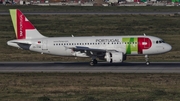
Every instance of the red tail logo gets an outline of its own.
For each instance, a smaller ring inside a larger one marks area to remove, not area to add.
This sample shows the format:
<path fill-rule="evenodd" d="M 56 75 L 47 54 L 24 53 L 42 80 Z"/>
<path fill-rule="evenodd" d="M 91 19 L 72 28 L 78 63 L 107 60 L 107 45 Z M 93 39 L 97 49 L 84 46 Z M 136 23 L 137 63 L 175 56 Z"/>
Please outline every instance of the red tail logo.
<path fill-rule="evenodd" d="M 17 39 L 25 39 L 26 37 L 26 30 L 28 30 L 35 29 L 35 28 L 28 19 L 24 16 L 20 10 L 17 10 Z"/>

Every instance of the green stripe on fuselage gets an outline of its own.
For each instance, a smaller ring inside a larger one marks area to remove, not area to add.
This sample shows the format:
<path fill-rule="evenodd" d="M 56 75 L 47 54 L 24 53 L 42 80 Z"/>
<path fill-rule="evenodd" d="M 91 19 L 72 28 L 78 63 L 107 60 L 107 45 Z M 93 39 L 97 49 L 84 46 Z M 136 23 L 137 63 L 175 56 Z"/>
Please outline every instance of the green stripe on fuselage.
<path fill-rule="evenodd" d="M 122 38 L 122 42 L 125 43 L 126 43 L 126 54 L 132 54 L 132 52 L 135 53 L 139 52 L 138 51 L 137 40 L 138 42 L 137 38 Z"/>
<path fill-rule="evenodd" d="M 13 24 L 16 36 L 17 38 L 17 14 L 16 9 L 10 9 L 10 13 Z"/>

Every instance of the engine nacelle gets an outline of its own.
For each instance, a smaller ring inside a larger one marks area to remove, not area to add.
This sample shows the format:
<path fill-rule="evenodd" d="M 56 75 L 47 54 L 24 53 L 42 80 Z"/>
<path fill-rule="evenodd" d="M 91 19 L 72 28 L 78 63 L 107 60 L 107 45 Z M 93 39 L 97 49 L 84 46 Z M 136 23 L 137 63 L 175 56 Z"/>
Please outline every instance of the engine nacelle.
<path fill-rule="evenodd" d="M 124 62 L 122 61 L 125 60 L 124 54 L 121 52 L 107 52 L 105 56 L 106 61 L 112 63 Z"/>

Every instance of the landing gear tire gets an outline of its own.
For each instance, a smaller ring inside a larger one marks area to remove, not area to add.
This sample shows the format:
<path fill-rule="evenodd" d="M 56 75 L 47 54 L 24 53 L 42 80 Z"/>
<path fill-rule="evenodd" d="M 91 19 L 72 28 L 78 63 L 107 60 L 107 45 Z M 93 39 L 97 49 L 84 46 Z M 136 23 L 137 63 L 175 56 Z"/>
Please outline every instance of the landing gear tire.
<path fill-rule="evenodd" d="M 148 60 L 146 63 L 147 66 L 151 64 L 150 63 Z"/>
<path fill-rule="evenodd" d="M 98 63 L 96 59 L 92 59 L 94 60 L 90 61 L 90 66 L 93 66 L 97 64 Z"/>

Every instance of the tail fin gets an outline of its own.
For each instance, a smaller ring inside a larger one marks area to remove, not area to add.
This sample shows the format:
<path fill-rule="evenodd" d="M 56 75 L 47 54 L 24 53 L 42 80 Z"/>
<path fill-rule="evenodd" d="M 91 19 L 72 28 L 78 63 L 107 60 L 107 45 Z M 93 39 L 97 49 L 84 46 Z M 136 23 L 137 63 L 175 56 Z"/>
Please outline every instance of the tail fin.
<path fill-rule="evenodd" d="M 10 9 L 10 13 L 14 28 L 17 40 L 18 39 L 29 39 L 40 38 L 44 38 L 44 36 L 39 33 L 39 32 L 33 25 L 24 15 L 19 9 Z"/>

